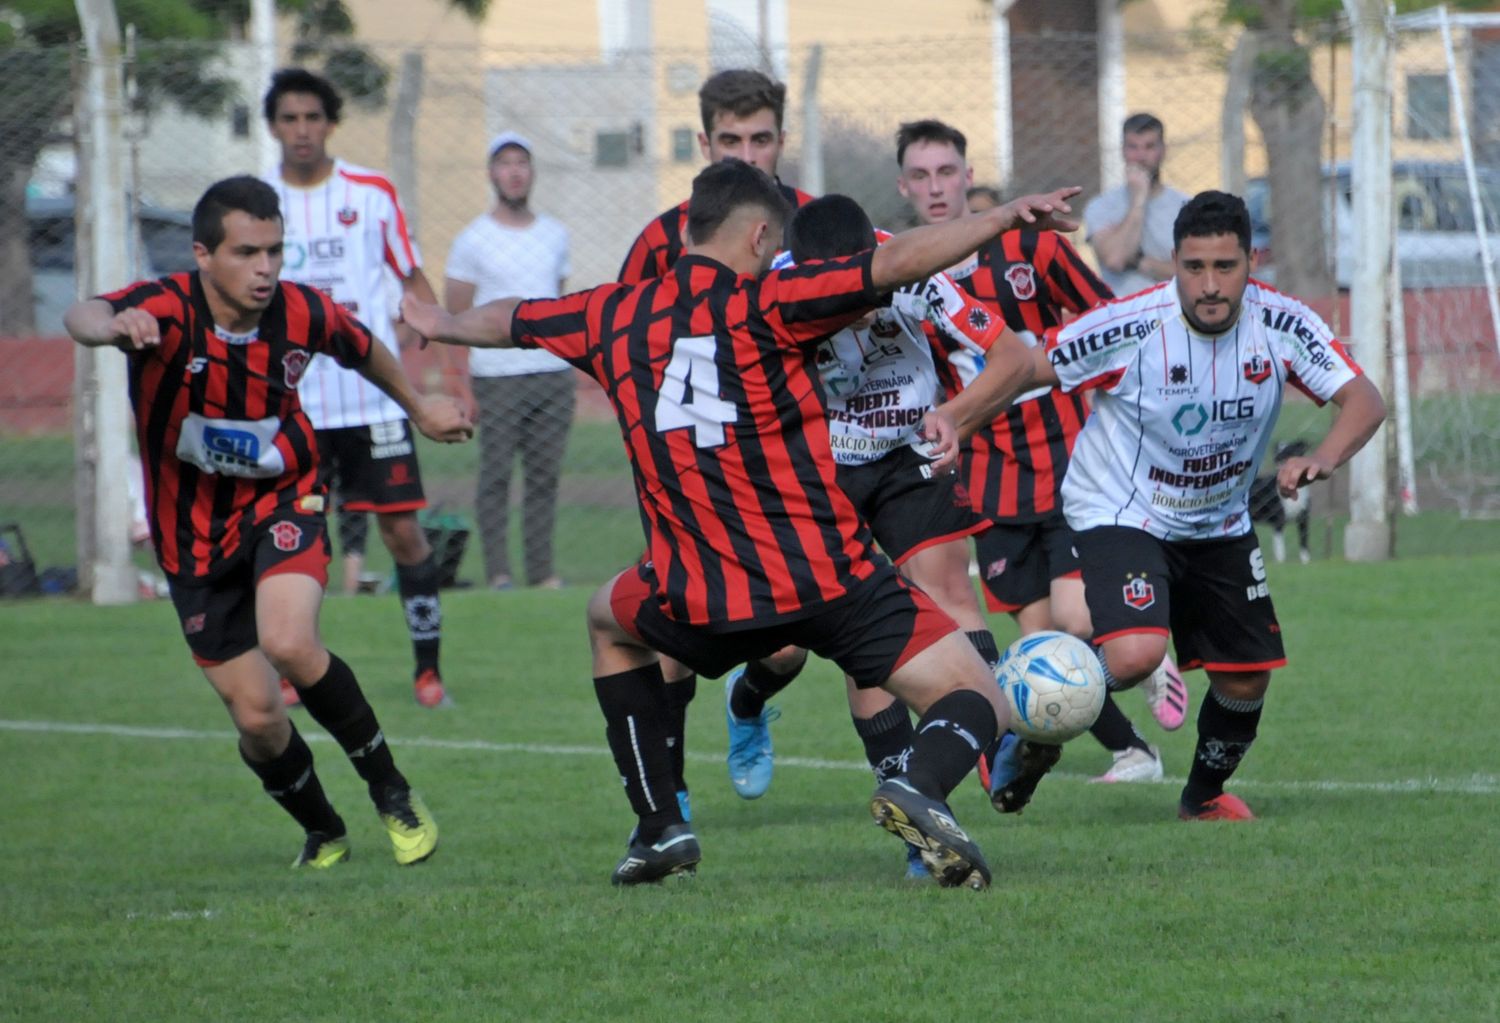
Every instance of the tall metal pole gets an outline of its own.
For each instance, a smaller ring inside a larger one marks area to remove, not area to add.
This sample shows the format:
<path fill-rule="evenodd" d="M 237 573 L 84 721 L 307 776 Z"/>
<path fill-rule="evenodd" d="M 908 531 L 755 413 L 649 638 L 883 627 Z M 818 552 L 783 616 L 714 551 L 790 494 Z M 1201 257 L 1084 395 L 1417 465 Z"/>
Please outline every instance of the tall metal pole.
<path fill-rule="evenodd" d="M 90 257 L 79 275 L 80 297 L 129 284 L 125 171 L 128 156 L 124 143 L 124 96 L 122 39 L 112 0 L 75 0 L 87 50 L 83 105 L 86 110 L 88 190 L 84 197 L 82 218 L 91 225 Z M 83 429 L 75 439 L 75 455 L 80 471 L 93 475 L 93 507 L 78 508 L 79 528 L 88 528 L 85 519 L 92 520 L 91 564 L 83 572 L 91 582 L 91 597 L 96 604 L 125 604 L 137 598 L 137 582 L 131 559 L 128 432 L 130 423 L 125 355 L 108 347 L 80 349 L 79 370 L 91 374 L 94 386 L 89 412 L 83 418 Z"/>
<path fill-rule="evenodd" d="M 993 96 L 995 144 L 995 184 L 1004 192 L 1008 192 L 1015 169 L 1012 87 L 1011 37 L 1008 12 L 1014 6 L 1015 0 L 992 0 L 991 33 Z"/>
<path fill-rule="evenodd" d="M 260 99 L 265 95 L 277 62 L 275 0 L 250 0 L 249 38 L 252 72 L 249 84 L 249 101 L 252 121 L 261 122 Z M 276 157 L 276 147 L 265 124 L 259 124 L 250 131 L 253 144 L 254 171 L 258 174 L 268 173 Z"/>
<path fill-rule="evenodd" d="M 1121 156 L 1121 127 L 1126 116 L 1123 20 L 1119 9 L 1121 0 L 1097 0 L 1098 77 L 1098 130 L 1101 192 L 1117 186 L 1124 182 L 1124 168 Z"/>
<path fill-rule="evenodd" d="M 1368 379 L 1384 394 L 1388 389 L 1388 289 L 1393 243 L 1390 53 L 1390 31 L 1386 0 L 1342 0 L 1353 27 L 1352 239 L 1354 255 L 1350 300 L 1350 339 Z M 1351 561 L 1380 561 L 1390 557 L 1391 531 L 1387 513 L 1387 431 L 1383 428 L 1374 440 L 1358 453 L 1350 463 L 1350 523 L 1344 534 L 1344 554 Z"/>

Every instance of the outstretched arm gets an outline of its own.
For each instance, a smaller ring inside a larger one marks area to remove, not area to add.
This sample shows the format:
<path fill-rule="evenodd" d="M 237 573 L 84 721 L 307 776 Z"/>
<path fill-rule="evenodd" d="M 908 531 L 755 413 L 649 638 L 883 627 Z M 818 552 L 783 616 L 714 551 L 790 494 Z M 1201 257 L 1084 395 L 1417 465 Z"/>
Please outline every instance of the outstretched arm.
<path fill-rule="evenodd" d="M 66 330 L 78 343 L 92 347 L 126 343 L 135 351 L 160 345 L 160 329 L 157 317 L 140 308 L 127 308 L 116 314 L 109 302 L 96 298 L 77 302 L 66 311 L 63 322 Z"/>
<path fill-rule="evenodd" d="M 513 347 L 510 331 L 512 318 L 522 299 L 516 298 L 497 299 L 454 315 L 432 302 L 425 302 L 409 294 L 404 296 L 401 305 L 402 319 L 421 336 L 431 341 L 478 347 Z"/>
<path fill-rule="evenodd" d="M 924 279 L 955 264 L 1004 231 L 1023 226 L 1039 230 L 1073 231 L 1079 224 L 1066 216 L 1072 210 L 1066 201 L 1080 192 L 1081 188 L 1069 187 L 1043 195 L 1027 195 L 995 208 L 945 223 L 922 226 L 899 234 L 877 248 L 871 266 L 871 276 L 876 291 L 885 292 L 905 284 Z"/>
<path fill-rule="evenodd" d="M 960 439 L 966 441 L 979 429 L 988 424 L 1021 393 L 1038 386 L 1055 385 L 1058 380 L 1042 347 L 1029 347 L 1013 332 L 1007 329 L 987 353 L 985 367 L 969 386 L 965 387 L 953 398 L 939 406 L 937 411 L 947 414 L 956 425 Z"/>
<path fill-rule="evenodd" d="M 1377 388 L 1364 376 L 1360 375 L 1345 383 L 1331 398 L 1339 410 L 1322 442 L 1307 456 L 1295 456 L 1286 460 L 1277 472 L 1278 489 L 1283 496 L 1292 497 L 1299 488 L 1315 480 L 1328 478 L 1369 441 L 1384 420 L 1386 413 L 1384 401 Z"/>
<path fill-rule="evenodd" d="M 370 356 L 358 370 L 364 377 L 391 397 L 406 413 L 418 430 L 431 439 L 442 442 L 458 442 L 468 440 L 473 432 L 467 411 L 453 398 L 446 395 L 422 395 L 417 393 L 396 356 L 380 342 L 370 344 Z"/>

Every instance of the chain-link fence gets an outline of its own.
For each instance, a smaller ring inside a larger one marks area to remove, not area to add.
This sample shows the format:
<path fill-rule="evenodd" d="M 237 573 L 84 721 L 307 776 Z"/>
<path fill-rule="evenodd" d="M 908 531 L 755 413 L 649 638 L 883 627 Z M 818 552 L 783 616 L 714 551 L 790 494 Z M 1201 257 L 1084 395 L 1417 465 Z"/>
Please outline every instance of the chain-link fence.
<path fill-rule="evenodd" d="M 1252 210 L 1259 272 L 1307 300 L 1345 330 L 1352 247 L 1349 168 L 1350 54 L 1336 25 L 1299 37 L 1296 60 L 1249 37 L 1200 32 L 1127 40 L 1122 60 L 1102 49 L 1095 34 L 1013 35 L 1003 53 L 986 33 L 909 42 L 897 52 L 836 43 L 775 53 L 771 66 L 789 85 L 782 178 L 811 191 L 841 191 L 861 200 L 878 224 L 898 229 L 914 221 L 896 186 L 894 131 L 902 121 L 935 116 L 965 131 L 974 179 L 1009 194 L 1079 183 L 1089 197 L 1122 181 L 1119 118 L 1148 109 L 1166 125 L 1162 180 L 1186 192 L 1217 186 L 1245 194 Z M 652 217 L 681 201 L 701 163 L 697 88 L 714 67 L 709 53 L 657 51 L 644 55 L 374 46 L 391 79 L 379 97 L 354 97 L 328 147 L 334 156 L 390 173 L 441 298 L 454 239 L 496 202 L 487 167 L 489 139 L 504 130 L 526 137 L 536 175 L 529 206 L 567 227 L 569 288 L 613 279 L 633 238 Z M 1480 249 L 1500 207 L 1500 144 L 1493 109 L 1500 45 L 1466 30 L 1452 62 L 1433 31 L 1397 36 L 1393 168 L 1412 450 L 1402 481 L 1421 508 L 1491 514 L 1500 500 L 1500 372 Z M 79 177 L 69 80 L 70 53 L 60 53 L 29 81 L 9 81 L 0 221 L 0 523 L 17 522 L 44 565 L 74 560 L 72 345 L 61 338 L 60 316 L 75 293 L 74 189 Z M 518 521 L 535 481 L 518 465 L 503 503 L 512 509 L 506 559 L 483 549 L 475 515 L 482 445 L 420 449 L 428 499 L 471 529 L 460 578 L 471 583 L 599 580 L 640 552 L 640 526 L 619 437 L 595 386 L 579 377 L 565 445 L 538 457 L 556 478 L 555 558 L 537 555 L 545 523 Z M 267 138 L 258 94 L 242 85 L 212 114 L 191 113 L 167 91 L 136 89 L 127 138 L 134 275 L 140 278 L 191 267 L 189 209 L 207 184 L 232 173 L 269 173 L 280 152 Z M 1328 413 L 1291 398 L 1278 436 L 1318 438 Z M 213 64 L 232 81 L 256 81 L 250 53 L 226 44 Z M 407 365 L 425 388 L 443 387 L 443 367 L 433 352 L 413 352 Z M 1337 485 L 1315 493 L 1314 512 L 1327 527 L 1345 505 Z M 1471 201 L 1459 135 L 1472 125 L 1479 200 Z M 202 52 L 184 56 L 178 95 L 203 71 Z M 368 573 L 388 564 L 371 532 Z M 1081 236 L 1074 242 L 1087 260 L 1097 258 Z M 532 519 L 555 514 L 533 500 Z"/>

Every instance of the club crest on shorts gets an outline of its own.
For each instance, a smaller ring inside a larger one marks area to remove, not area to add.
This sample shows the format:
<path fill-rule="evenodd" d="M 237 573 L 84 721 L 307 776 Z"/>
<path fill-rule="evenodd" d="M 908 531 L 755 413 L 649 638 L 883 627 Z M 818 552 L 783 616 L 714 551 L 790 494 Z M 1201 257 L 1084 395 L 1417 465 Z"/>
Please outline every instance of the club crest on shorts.
<path fill-rule="evenodd" d="M 276 549 L 285 552 L 292 552 L 298 550 L 301 544 L 303 532 L 300 526 L 288 521 L 280 521 L 270 527 L 269 531 Z"/>
<path fill-rule="evenodd" d="M 183 630 L 185 635 L 193 635 L 203 632 L 206 626 L 206 613 L 200 613 L 189 616 L 183 620 Z"/>
<path fill-rule="evenodd" d="M 1144 577 L 1138 578 L 1129 578 L 1123 589 L 1123 597 L 1125 604 L 1141 612 L 1155 604 L 1154 586 L 1146 581 Z"/>
<path fill-rule="evenodd" d="M 1259 384 L 1269 378 L 1272 372 L 1271 362 L 1261 353 L 1257 352 L 1251 355 L 1249 360 L 1243 364 L 1243 373 L 1245 380 L 1254 384 Z"/>
<path fill-rule="evenodd" d="M 1008 558 L 1001 558 L 993 561 L 986 566 L 985 577 L 988 581 L 1000 576 L 1006 571 Z"/>
<path fill-rule="evenodd" d="M 310 360 L 310 355 L 308 351 L 301 349 L 294 349 L 286 353 L 283 358 L 284 378 L 286 387 L 295 389 L 306 369 Z"/>
<path fill-rule="evenodd" d="M 336 215 L 339 223 L 346 228 L 355 225 L 359 219 L 357 210 L 351 207 L 346 207 L 339 210 Z"/>
<path fill-rule="evenodd" d="M 1017 299 L 1026 300 L 1034 298 L 1036 294 L 1036 285 L 1034 268 L 1029 263 L 1018 263 L 1007 266 L 1004 273 L 1005 278 Z"/>

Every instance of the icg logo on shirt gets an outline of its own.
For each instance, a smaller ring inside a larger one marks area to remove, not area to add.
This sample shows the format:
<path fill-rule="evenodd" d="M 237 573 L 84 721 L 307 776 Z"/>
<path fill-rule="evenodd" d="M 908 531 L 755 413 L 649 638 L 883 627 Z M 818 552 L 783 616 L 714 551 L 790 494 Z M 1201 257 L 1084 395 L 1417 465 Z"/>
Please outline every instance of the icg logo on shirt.
<path fill-rule="evenodd" d="M 1197 436 L 1211 423 L 1233 423 L 1253 418 L 1255 414 L 1255 403 L 1253 395 L 1243 397 L 1214 400 L 1207 403 L 1189 402 L 1180 406 L 1170 422 L 1180 436 Z"/>

